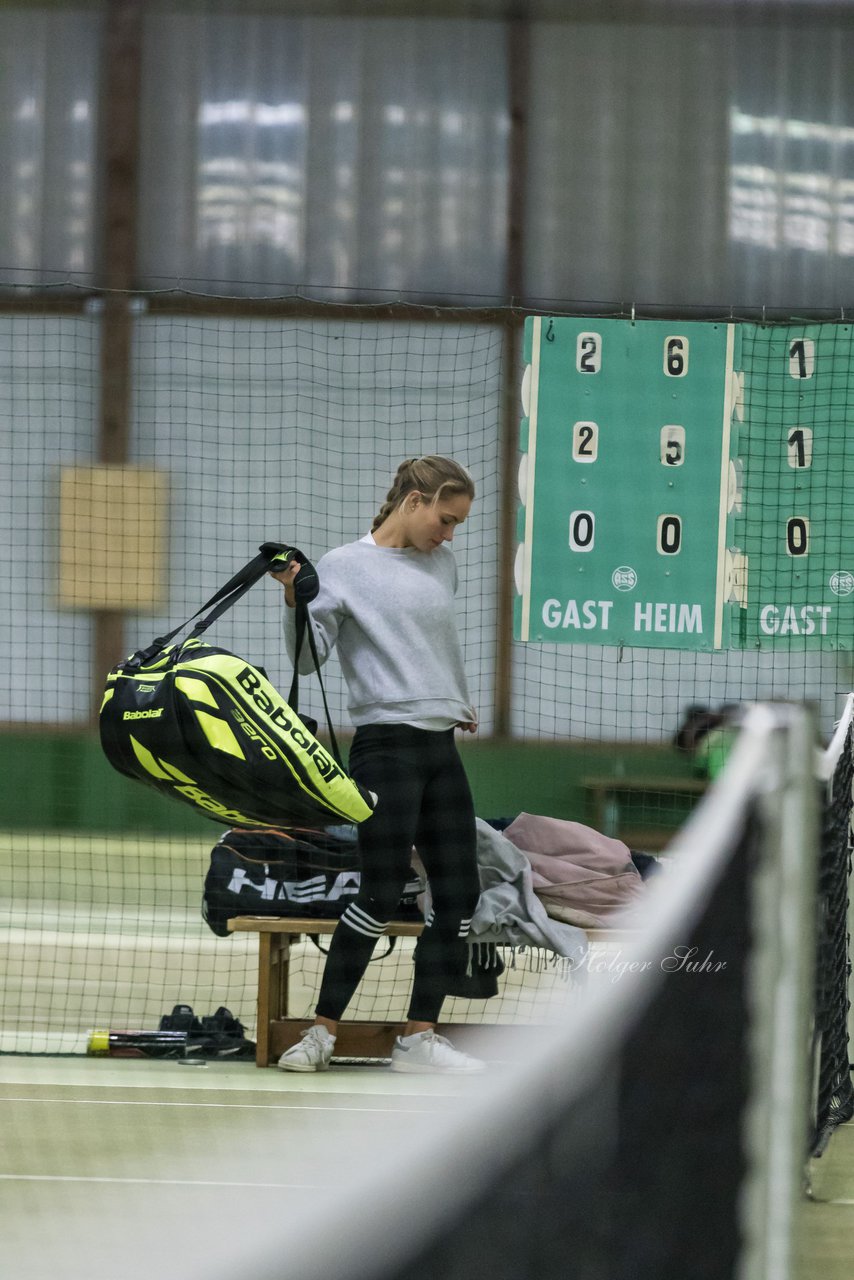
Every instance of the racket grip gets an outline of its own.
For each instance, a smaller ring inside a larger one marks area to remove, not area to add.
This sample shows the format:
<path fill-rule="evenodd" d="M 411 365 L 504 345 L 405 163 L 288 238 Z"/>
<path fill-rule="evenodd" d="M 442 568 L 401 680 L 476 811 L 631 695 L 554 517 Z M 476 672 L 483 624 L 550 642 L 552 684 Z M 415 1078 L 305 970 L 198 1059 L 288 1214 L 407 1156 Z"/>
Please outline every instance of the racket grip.
<path fill-rule="evenodd" d="M 308 604 L 317 597 L 319 589 L 319 579 L 315 568 L 303 553 L 295 548 L 286 548 L 275 553 L 270 569 L 285 568 L 290 562 L 295 560 L 300 564 L 300 568 L 295 576 L 293 584 L 296 599 Z M 263 552 L 271 552 L 277 544 L 266 543 L 259 548 Z"/>

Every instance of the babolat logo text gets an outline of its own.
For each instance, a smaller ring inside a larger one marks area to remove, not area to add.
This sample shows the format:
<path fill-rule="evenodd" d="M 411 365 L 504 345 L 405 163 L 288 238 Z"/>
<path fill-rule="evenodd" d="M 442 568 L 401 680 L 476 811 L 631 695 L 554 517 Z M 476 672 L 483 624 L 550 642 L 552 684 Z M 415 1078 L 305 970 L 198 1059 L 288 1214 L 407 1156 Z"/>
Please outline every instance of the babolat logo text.
<path fill-rule="evenodd" d="M 326 783 L 331 783 L 336 779 L 344 776 L 342 770 L 333 762 L 320 745 L 299 722 L 295 723 L 286 704 L 274 702 L 262 688 L 258 673 L 252 668 L 248 666 L 236 676 L 237 682 L 252 699 L 256 707 L 274 723 L 279 731 L 289 736 L 292 740 L 307 756 L 311 757 L 317 772 Z"/>
<path fill-rule="evenodd" d="M 160 708 L 136 711 L 125 711 L 123 714 L 123 720 L 133 720 L 158 718 L 162 716 L 164 708 Z"/>

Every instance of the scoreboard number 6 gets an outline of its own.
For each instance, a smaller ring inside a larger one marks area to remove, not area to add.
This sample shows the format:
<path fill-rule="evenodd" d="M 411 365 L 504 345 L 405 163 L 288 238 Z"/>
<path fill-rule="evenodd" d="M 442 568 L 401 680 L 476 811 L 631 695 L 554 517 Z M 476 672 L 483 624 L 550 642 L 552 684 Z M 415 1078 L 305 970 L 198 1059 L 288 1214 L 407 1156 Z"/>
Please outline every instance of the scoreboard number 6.
<path fill-rule="evenodd" d="M 676 335 L 672 335 L 665 338 L 663 367 L 665 375 L 671 377 L 683 377 L 688 373 L 689 350 L 689 343 L 687 337 Z"/>

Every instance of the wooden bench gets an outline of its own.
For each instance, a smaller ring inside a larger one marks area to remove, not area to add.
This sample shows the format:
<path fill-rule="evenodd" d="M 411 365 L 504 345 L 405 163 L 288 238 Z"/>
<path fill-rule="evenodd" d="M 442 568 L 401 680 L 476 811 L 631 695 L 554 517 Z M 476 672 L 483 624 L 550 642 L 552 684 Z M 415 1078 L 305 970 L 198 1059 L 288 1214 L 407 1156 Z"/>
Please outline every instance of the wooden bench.
<path fill-rule="evenodd" d="M 680 822 L 670 825 L 660 822 L 639 820 L 637 815 L 626 811 L 632 803 L 649 797 L 650 809 L 654 809 L 657 796 L 670 801 L 702 796 L 708 786 L 708 780 L 697 777 L 625 776 L 603 775 L 582 778 L 582 787 L 591 799 L 591 826 L 604 834 L 621 840 L 631 848 L 641 851 L 656 852 L 662 849 L 674 835 Z M 684 819 L 691 806 L 681 812 L 673 806 L 675 818 Z"/>
<path fill-rule="evenodd" d="M 244 916 L 229 920 L 229 930 L 238 933 L 258 933 L 259 948 L 256 1053 L 256 1065 L 260 1067 L 275 1065 L 283 1051 L 298 1041 L 302 1031 L 312 1025 L 313 1017 L 292 1017 L 289 1006 L 290 948 L 295 938 L 304 935 L 330 935 L 338 923 L 336 919 L 278 918 Z M 359 1058 L 389 1058 L 395 1037 L 403 1032 L 404 1022 L 341 1020 L 336 1044 L 336 1056 Z M 481 1024 L 449 1023 L 439 1025 L 439 1032 L 475 1052 L 491 1029 Z M 418 937 L 424 928 L 422 922 L 392 921 L 385 932 L 392 937 Z M 586 930 L 589 941 L 611 940 L 618 935 L 608 930 Z"/>

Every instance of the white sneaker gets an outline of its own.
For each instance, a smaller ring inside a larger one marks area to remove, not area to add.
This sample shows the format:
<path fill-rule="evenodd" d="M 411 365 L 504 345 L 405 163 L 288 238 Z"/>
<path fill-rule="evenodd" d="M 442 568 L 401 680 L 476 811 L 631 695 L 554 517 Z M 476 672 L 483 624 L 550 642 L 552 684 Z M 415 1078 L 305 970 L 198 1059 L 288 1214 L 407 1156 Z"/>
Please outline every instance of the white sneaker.
<path fill-rule="evenodd" d="M 486 1064 L 482 1061 L 455 1049 L 448 1040 L 432 1031 L 427 1031 L 406 1037 L 397 1037 L 392 1051 L 391 1068 L 395 1072 L 430 1074 L 444 1073 L 449 1074 L 471 1074 L 484 1071 Z"/>
<path fill-rule="evenodd" d="M 282 1054 L 277 1064 L 278 1068 L 285 1071 L 308 1072 L 326 1070 L 329 1066 L 336 1039 L 324 1026 L 318 1024 L 311 1027 L 301 1033 L 301 1042 L 290 1047 Z"/>

